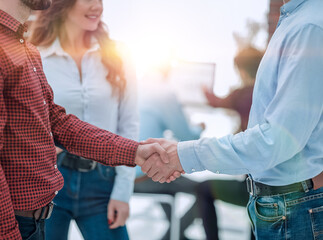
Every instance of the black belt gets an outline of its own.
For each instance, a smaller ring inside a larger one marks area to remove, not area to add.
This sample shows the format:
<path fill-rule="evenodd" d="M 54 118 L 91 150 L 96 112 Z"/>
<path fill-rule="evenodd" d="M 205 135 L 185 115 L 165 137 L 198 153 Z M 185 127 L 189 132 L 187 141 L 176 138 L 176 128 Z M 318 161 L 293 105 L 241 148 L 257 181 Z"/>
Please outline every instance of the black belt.
<path fill-rule="evenodd" d="M 92 160 L 81 157 L 67 152 L 65 152 L 61 154 L 65 154 L 65 155 L 61 162 L 61 166 L 62 166 L 75 170 L 82 172 L 86 172 L 91 171 L 95 169 L 98 163 Z"/>
<path fill-rule="evenodd" d="M 50 203 L 44 207 L 39 208 L 35 210 L 23 211 L 17 210 L 13 211 L 15 212 L 15 215 L 25 217 L 33 218 L 37 220 L 42 219 L 49 219 L 52 213 L 54 205 L 52 201 L 51 203 Z"/>
<path fill-rule="evenodd" d="M 313 189 L 313 184 L 312 179 L 288 185 L 282 186 L 271 186 L 257 182 L 253 181 L 249 176 L 246 180 L 247 188 L 248 192 L 254 196 L 267 196 L 283 194 L 294 192 L 302 192 L 300 191 L 306 192 L 309 190 Z"/>

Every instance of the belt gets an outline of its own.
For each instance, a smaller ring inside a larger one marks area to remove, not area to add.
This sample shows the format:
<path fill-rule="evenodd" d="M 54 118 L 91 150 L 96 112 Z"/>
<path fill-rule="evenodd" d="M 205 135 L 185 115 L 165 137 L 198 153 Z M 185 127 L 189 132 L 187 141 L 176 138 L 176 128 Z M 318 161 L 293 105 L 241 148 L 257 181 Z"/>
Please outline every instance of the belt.
<path fill-rule="evenodd" d="M 79 156 L 66 152 L 65 151 L 65 155 L 61 162 L 61 165 L 68 168 L 82 172 L 87 172 L 91 171 L 95 169 L 97 165 L 97 162 Z"/>
<path fill-rule="evenodd" d="M 269 196 L 273 195 L 284 194 L 294 192 L 299 192 L 303 191 L 306 192 L 309 190 L 313 189 L 313 184 L 312 179 L 288 185 L 282 186 L 272 186 L 257 182 L 253 181 L 249 176 L 246 180 L 247 187 L 247 191 L 252 195 L 255 196 Z"/>
<path fill-rule="evenodd" d="M 53 210 L 54 204 L 53 202 L 52 202 L 47 205 L 43 207 L 39 208 L 35 210 L 21 211 L 16 210 L 14 211 L 15 215 L 25 217 L 33 218 L 37 220 L 42 219 L 49 219 L 51 215 Z"/>

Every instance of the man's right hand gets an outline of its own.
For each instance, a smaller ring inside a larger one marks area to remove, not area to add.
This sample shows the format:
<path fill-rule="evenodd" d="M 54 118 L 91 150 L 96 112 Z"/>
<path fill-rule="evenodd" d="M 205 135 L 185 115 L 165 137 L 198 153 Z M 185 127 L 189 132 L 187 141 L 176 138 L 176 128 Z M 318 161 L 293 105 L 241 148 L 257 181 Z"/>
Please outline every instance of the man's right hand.
<path fill-rule="evenodd" d="M 179 159 L 177 151 L 177 141 L 171 141 L 163 139 L 149 139 L 141 143 L 144 144 L 148 144 L 157 143 L 161 145 L 167 152 L 169 159 L 169 163 L 167 163 L 160 161 L 159 156 L 155 154 L 145 161 L 142 167 L 143 172 L 147 173 L 147 176 L 151 177 L 153 181 L 157 181 L 161 183 L 174 181 L 177 178 L 181 176 L 184 172 Z"/>
<path fill-rule="evenodd" d="M 167 153 L 165 149 L 158 143 L 154 142 L 155 143 L 151 143 L 143 145 L 139 145 L 136 153 L 135 160 L 135 164 L 139 165 L 141 168 L 143 165 L 146 161 L 149 158 L 153 155 L 164 163 L 169 163 L 169 158 Z"/>

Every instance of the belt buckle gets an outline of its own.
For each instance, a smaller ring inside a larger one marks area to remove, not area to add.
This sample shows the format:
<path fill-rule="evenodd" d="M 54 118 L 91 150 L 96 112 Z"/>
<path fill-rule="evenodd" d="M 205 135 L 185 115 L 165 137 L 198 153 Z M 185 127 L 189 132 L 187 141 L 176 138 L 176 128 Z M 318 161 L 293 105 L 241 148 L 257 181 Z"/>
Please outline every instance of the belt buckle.
<path fill-rule="evenodd" d="M 47 215 L 45 219 L 49 219 L 51 216 L 53 210 L 54 204 L 55 203 L 51 202 L 48 204 L 48 210 Z"/>
<path fill-rule="evenodd" d="M 247 187 L 247 191 L 252 195 L 254 196 L 254 188 L 253 181 L 249 176 L 246 180 Z"/>
<path fill-rule="evenodd" d="M 81 168 L 76 169 L 80 172 L 88 172 L 94 170 L 96 168 L 97 162 L 92 160 L 87 159 L 82 157 L 79 158 L 83 160 L 91 161 L 90 163 L 90 167 L 89 169 Z"/>

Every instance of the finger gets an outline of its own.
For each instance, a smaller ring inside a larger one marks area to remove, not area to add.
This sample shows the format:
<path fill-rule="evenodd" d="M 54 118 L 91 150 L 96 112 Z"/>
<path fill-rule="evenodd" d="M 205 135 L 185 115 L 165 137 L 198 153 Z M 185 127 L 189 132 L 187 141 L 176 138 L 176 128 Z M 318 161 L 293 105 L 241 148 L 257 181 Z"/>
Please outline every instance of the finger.
<path fill-rule="evenodd" d="M 153 167 L 146 173 L 147 176 L 151 178 L 158 173 L 158 169 Z"/>
<path fill-rule="evenodd" d="M 148 160 L 145 161 L 145 162 L 141 167 L 142 172 L 146 173 L 149 172 L 152 167 L 153 162 Z"/>
<path fill-rule="evenodd" d="M 164 177 L 162 177 L 159 181 L 159 183 L 163 184 L 164 183 L 166 182 L 166 178 Z"/>
<path fill-rule="evenodd" d="M 173 176 L 171 176 L 168 178 L 170 181 L 171 182 L 177 179 Z"/>
<path fill-rule="evenodd" d="M 159 155 L 156 153 L 155 153 L 149 157 L 142 166 L 142 170 L 145 174 L 146 173 L 150 172 L 152 168 L 156 169 L 157 168 L 153 166 L 156 165 L 157 162 L 161 162 L 160 159 Z M 150 175 L 153 176 L 154 174 L 154 172 L 151 172 Z M 157 170 L 152 170 L 155 171 Z"/>
<path fill-rule="evenodd" d="M 156 153 L 156 155 L 151 157 L 151 158 L 148 160 L 153 162 L 151 169 L 148 171 L 147 175 L 150 177 L 152 177 L 157 173 L 161 171 L 163 171 L 163 167 L 165 167 L 165 164 L 161 161 L 159 156 Z"/>
<path fill-rule="evenodd" d="M 114 215 L 115 211 L 115 209 L 110 203 L 108 206 L 108 215 L 107 213 L 108 217 L 107 215 L 108 219 L 108 224 L 111 225 L 115 220 L 115 213 Z"/>
<path fill-rule="evenodd" d="M 152 178 L 153 181 L 155 182 L 159 182 L 164 176 L 161 174 L 160 173 L 156 173 Z"/>
<path fill-rule="evenodd" d="M 173 173 L 173 177 L 177 178 L 181 177 L 181 173 L 182 172 L 176 171 Z"/>
<path fill-rule="evenodd" d="M 157 143 L 153 143 L 152 146 L 153 150 L 159 154 L 161 158 L 164 163 L 169 163 L 170 161 L 169 162 L 169 157 L 166 151 L 161 145 Z"/>
<path fill-rule="evenodd" d="M 115 222 L 114 220 L 113 224 L 110 225 L 110 229 L 114 229 L 120 226 L 122 226 L 122 219 L 121 214 L 120 214 L 117 212 L 115 212 Z"/>

